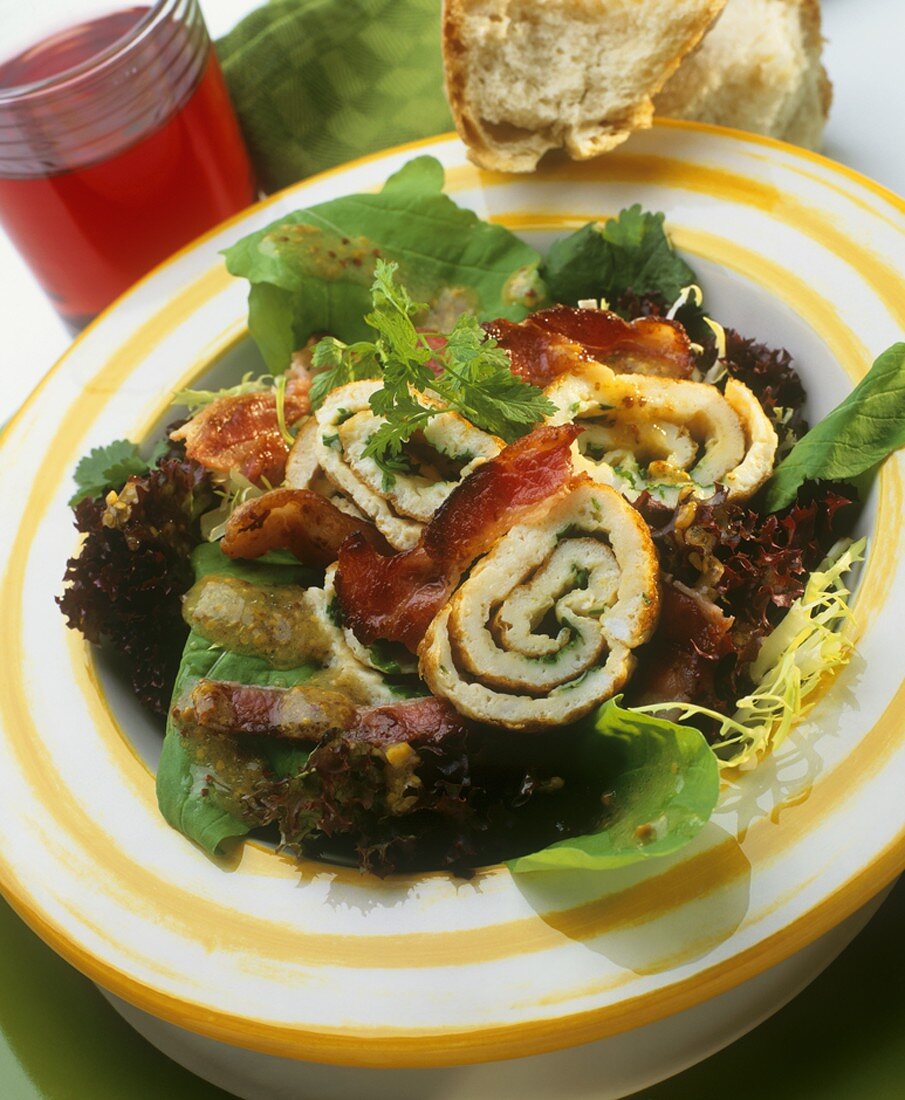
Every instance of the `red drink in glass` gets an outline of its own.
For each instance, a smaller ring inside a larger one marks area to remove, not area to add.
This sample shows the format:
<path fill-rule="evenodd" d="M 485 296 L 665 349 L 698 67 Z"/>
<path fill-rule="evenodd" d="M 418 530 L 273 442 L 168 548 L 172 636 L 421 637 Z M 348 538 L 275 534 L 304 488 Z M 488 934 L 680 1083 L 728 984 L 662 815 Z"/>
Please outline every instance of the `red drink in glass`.
<path fill-rule="evenodd" d="M 252 172 L 222 76 L 195 0 L 161 0 L 151 7 L 127 7 L 53 34 L 0 64 L 0 221 L 71 328 L 81 327 L 144 273 L 185 243 L 255 200 Z"/>

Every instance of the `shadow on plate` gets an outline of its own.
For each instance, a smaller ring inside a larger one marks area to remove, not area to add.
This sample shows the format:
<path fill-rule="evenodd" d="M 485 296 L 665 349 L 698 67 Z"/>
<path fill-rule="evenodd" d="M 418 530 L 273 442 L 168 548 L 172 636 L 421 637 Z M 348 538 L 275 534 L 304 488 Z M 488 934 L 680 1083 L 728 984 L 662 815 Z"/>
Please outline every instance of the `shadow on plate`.
<path fill-rule="evenodd" d="M 751 867 L 735 837 L 711 822 L 681 853 L 599 876 L 578 871 L 523 874 L 514 877 L 518 889 L 544 922 L 568 938 L 581 941 L 622 968 L 640 974 L 652 974 L 679 967 L 712 951 L 738 928 L 748 911 Z"/>

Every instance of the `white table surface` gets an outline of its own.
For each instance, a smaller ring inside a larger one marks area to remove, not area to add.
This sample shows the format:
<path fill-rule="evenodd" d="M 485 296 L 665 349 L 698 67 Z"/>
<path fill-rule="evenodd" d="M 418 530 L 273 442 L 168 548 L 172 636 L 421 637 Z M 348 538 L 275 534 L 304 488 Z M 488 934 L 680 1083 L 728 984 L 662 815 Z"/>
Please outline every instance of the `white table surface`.
<path fill-rule="evenodd" d="M 905 60 L 905 0 L 823 0 L 824 32 L 827 39 L 826 64 L 836 89 L 825 141 L 825 153 L 864 173 L 897 192 L 905 194 L 905 98 L 901 73 Z M 0 228 L 0 314 L 5 352 L 0 370 L 0 424 L 8 418 L 65 349 L 70 338 L 25 265 Z M 260 4 L 259 0 L 201 0 L 212 35 L 217 38 L 231 28 L 240 17 Z"/>

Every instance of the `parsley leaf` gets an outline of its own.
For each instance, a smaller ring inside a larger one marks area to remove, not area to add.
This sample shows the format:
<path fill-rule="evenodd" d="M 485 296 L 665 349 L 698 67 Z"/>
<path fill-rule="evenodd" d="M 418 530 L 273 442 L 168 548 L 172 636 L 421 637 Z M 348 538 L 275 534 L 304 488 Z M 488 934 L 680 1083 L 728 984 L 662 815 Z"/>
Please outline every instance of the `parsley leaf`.
<path fill-rule="evenodd" d="M 142 459 L 135 444 L 127 440 L 119 439 L 105 446 L 93 449 L 79 461 L 74 476 L 78 491 L 69 499 L 69 505 L 74 506 L 87 497 L 98 497 L 111 489 L 120 490 L 131 475 L 139 476 L 147 473 L 151 464 Z M 164 443 L 158 445 L 152 457 L 153 464 L 166 448 Z"/>
<path fill-rule="evenodd" d="M 379 377 L 381 373 L 380 365 L 376 358 L 374 345 L 367 342 L 359 342 L 349 345 L 332 337 L 325 337 L 315 346 L 312 358 L 312 366 L 317 373 L 313 377 L 309 395 L 312 409 L 317 410 L 331 391 L 350 382 Z"/>
<path fill-rule="evenodd" d="M 412 468 L 403 451 L 404 444 L 418 431 L 423 429 L 438 410 L 434 409 L 424 409 L 412 402 L 417 411 L 407 413 L 402 417 L 391 419 L 380 425 L 368 441 L 364 450 L 365 457 L 372 457 L 383 473 L 383 491 L 389 491 L 392 487 L 397 473 L 410 473 Z"/>
<path fill-rule="evenodd" d="M 474 424 L 509 441 L 524 433 L 523 429 L 555 411 L 554 407 L 540 390 L 512 373 L 508 353 L 487 337 L 474 315 L 463 315 L 457 321 L 448 338 L 442 358 L 445 370 L 434 386 L 450 406 Z"/>
<path fill-rule="evenodd" d="M 697 281 L 693 270 L 673 250 L 664 229 L 664 214 L 643 211 L 637 203 L 604 223 L 593 222 L 552 245 L 542 272 L 550 297 L 559 302 L 574 305 L 582 299 L 601 298 L 613 303 L 628 290 L 637 295 L 661 294 L 668 303 L 674 301 L 684 287 Z"/>
<path fill-rule="evenodd" d="M 412 398 L 409 387 L 422 391 L 432 386 L 437 379 L 427 364 L 434 354 L 415 326 L 413 319 L 425 307 L 413 301 L 405 288 L 395 283 L 398 264 L 377 260 L 372 291 L 373 308 L 365 317 L 367 324 L 379 334 L 376 344 L 377 354 L 383 369 L 383 389 L 374 394 L 371 400 L 372 409 L 378 415 L 391 416 L 395 413 L 415 414 L 421 406 Z"/>

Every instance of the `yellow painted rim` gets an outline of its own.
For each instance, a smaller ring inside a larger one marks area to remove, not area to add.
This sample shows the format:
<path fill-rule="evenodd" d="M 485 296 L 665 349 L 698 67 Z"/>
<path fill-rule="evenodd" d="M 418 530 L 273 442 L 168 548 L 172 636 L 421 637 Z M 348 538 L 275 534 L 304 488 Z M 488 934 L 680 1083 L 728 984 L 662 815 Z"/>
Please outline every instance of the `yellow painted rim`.
<path fill-rule="evenodd" d="M 663 128 L 705 133 L 736 140 L 746 144 L 755 144 L 790 155 L 793 159 L 807 161 L 821 166 L 834 174 L 843 176 L 889 203 L 901 212 L 905 214 L 905 198 L 862 173 L 824 155 L 779 139 L 735 128 L 688 120 L 662 117 L 654 119 L 654 128 Z"/>
<path fill-rule="evenodd" d="M 577 1044 L 641 1026 L 694 1005 L 727 990 L 800 950 L 869 900 L 905 867 L 905 831 L 901 832 L 876 859 L 827 898 L 782 930 L 729 960 L 663 990 L 593 1011 L 525 1024 L 456 1031 L 394 1031 L 383 1028 L 371 1035 L 359 1028 L 349 1032 L 282 1027 L 197 1006 L 154 989 L 90 955 L 42 915 L 19 890 L 0 856 L 0 887 L 23 918 L 60 954 L 108 989 L 146 1011 L 186 1028 L 233 1044 L 268 1053 L 348 1065 L 377 1066 L 434 1066 L 522 1056 Z M 780 149 L 796 158 L 816 161 L 825 168 L 850 179 L 905 212 L 905 202 L 856 173 L 822 157 L 779 142 L 709 126 L 666 120 L 657 125 L 701 132 Z M 229 226 L 247 220 L 250 211 L 270 205 L 299 185 L 294 185 L 222 224 L 160 265 L 109 308 L 114 309 L 158 272 Z M 438 144 L 446 139 L 442 135 L 370 155 L 302 182 L 313 183 L 388 156 Z M 874 729 L 883 728 L 887 742 L 901 730 L 905 688 L 901 688 Z M 181 306 L 187 316 L 205 289 L 221 281 L 210 271 L 192 284 Z M 68 351 L 34 390 L 12 424 L 31 408 L 48 382 L 68 362 Z M 158 320 L 156 315 L 130 338 L 130 344 Z M 97 321 L 75 342 L 74 347 L 94 329 Z M 892 498 L 901 501 L 901 488 L 897 485 Z M 886 506 L 887 523 L 894 520 Z"/>

